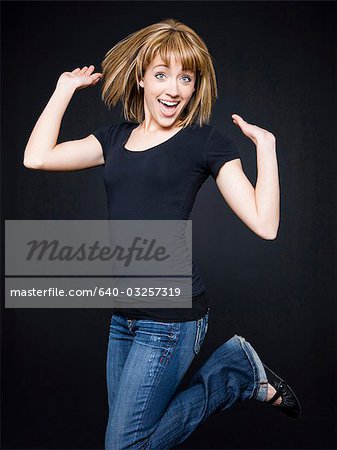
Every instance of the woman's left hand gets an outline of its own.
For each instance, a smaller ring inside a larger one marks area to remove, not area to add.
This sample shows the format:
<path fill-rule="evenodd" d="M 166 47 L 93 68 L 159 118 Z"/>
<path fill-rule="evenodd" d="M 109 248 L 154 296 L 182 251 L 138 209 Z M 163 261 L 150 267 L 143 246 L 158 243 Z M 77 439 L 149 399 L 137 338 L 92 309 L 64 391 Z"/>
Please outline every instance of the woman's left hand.
<path fill-rule="evenodd" d="M 250 124 L 247 122 L 240 116 L 236 114 L 233 114 L 232 117 L 234 124 L 238 126 L 241 130 L 243 134 L 253 141 L 255 145 L 264 141 L 275 142 L 275 136 L 269 131 L 255 125 Z"/>

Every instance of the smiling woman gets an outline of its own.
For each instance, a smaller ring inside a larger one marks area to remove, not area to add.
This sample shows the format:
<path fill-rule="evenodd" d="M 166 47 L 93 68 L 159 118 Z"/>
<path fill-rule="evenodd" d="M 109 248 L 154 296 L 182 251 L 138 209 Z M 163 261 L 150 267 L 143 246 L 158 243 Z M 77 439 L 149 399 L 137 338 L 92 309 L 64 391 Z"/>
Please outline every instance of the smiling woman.
<path fill-rule="evenodd" d="M 175 56 L 171 54 L 167 66 L 160 56 L 156 56 L 147 68 L 143 77 L 139 83 L 144 90 L 144 100 L 145 116 L 152 117 L 156 122 L 164 127 L 168 127 L 176 122 L 176 118 L 180 116 L 190 101 L 195 89 L 195 73 L 191 70 L 183 70 L 180 62 L 176 60 Z"/>
<path fill-rule="evenodd" d="M 164 122 L 166 127 L 170 126 L 178 116 L 181 127 L 196 123 L 201 126 L 209 121 L 212 108 L 217 96 L 216 76 L 211 57 L 203 40 L 189 27 L 172 19 L 151 25 L 128 36 L 108 51 L 102 63 L 103 74 L 102 99 L 108 107 L 116 105 L 123 98 L 124 115 L 127 120 L 141 123 L 145 118 L 145 109 L 143 92 L 139 89 L 154 77 L 164 85 L 160 88 L 165 92 L 157 92 L 160 100 L 184 102 L 170 117 L 169 122 Z M 184 99 L 179 98 L 180 92 L 184 93 Z M 163 108 L 164 114 L 169 112 Z M 171 92 L 166 92 L 167 87 Z"/>
<path fill-rule="evenodd" d="M 232 140 L 209 124 L 212 108 L 217 96 L 216 77 L 211 57 L 203 40 L 189 27 L 173 19 L 168 19 L 139 30 L 124 39 L 108 51 L 102 63 L 103 73 L 94 73 L 93 65 L 61 74 L 54 93 L 34 128 L 26 147 L 24 163 L 26 167 L 48 170 L 74 170 L 102 165 L 108 205 L 108 218 L 112 220 L 185 220 L 189 218 L 198 191 L 209 176 L 214 178 L 224 199 L 241 220 L 254 232 L 265 239 L 275 239 L 279 221 L 279 192 L 275 137 L 266 130 L 246 122 L 238 115 L 232 115 L 233 123 L 256 145 L 258 174 L 255 188 L 243 172 L 239 153 Z M 243 337 L 236 335 L 220 346 L 196 373 L 187 389 L 177 394 L 177 389 L 193 360 L 199 352 L 207 333 L 210 307 L 203 283 L 196 265 L 192 263 L 192 308 L 177 308 L 173 302 L 171 308 L 116 308 L 111 317 L 107 356 L 107 378 L 109 413 L 105 439 L 105 450 L 142 449 L 154 450 L 174 448 L 182 442 L 210 416 L 244 400 L 252 399 L 272 404 L 289 417 L 298 418 L 301 409 L 297 397 L 287 383 L 264 365 L 254 349 Z M 83 139 L 56 144 L 62 118 L 74 91 L 97 84 L 102 78 L 102 99 L 109 108 L 122 101 L 125 121 L 101 127 Z"/>

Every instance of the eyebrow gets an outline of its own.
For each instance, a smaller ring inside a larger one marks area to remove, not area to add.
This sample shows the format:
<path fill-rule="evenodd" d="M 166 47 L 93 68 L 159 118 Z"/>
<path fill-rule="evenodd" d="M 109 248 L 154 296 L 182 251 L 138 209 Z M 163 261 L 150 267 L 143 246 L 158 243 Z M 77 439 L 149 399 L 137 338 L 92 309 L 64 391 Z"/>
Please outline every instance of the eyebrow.
<path fill-rule="evenodd" d="M 158 67 L 164 67 L 168 68 L 169 66 L 165 64 L 160 64 L 155 66 L 154 65 L 153 70 L 157 68 Z M 185 69 L 187 70 L 182 70 L 182 72 L 189 72 L 193 73 L 194 72 L 190 69 Z"/>
<path fill-rule="evenodd" d="M 154 69 L 158 67 L 169 67 L 165 64 L 160 64 L 155 66 L 152 68 Z"/>

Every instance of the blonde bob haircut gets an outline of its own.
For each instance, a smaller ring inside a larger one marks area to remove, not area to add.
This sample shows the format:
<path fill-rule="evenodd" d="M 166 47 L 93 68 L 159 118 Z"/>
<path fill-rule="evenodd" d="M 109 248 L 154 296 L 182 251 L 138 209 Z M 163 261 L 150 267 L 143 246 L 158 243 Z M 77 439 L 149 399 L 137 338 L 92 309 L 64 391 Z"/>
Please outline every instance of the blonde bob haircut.
<path fill-rule="evenodd" d="M 102 63 L 102 100 L 109 108 L 117 104 L 120 99 L 123 106 L 124 118 L 128 121 L 140 123 L 145 119 L 143 90 L 139 85 L 147 67 L 158 54 L 166 64 L 169 65 L 171 53 L 181 64 L 183 70 L 191 70 L 196 74 L 195 90 L 189 102 L 182 112 L 179 118 L 180 125 L 184 127 L 194 124 L 201 126 L 208 123 L 210 119 L 212 108 L 217 98 L 217 86 L 215 72 L 211 56 L 205 44 L 195 31 L 175 19 L 167 19 L 141 29 L 127 36 L 107 52 Z"/>

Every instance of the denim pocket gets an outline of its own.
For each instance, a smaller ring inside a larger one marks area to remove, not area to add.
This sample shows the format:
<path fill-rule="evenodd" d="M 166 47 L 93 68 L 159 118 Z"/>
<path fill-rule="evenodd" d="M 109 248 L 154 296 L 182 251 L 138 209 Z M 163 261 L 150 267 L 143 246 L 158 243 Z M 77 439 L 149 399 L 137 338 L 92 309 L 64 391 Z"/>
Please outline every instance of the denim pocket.
<path fill-rule="evenodd" d="M 134 340 L 136 343 L 149 348 L 149 361 L 157 368 L 151 370 L 159 370 L 167 365 L 177 345 L 180 332 L 180 323 L 166 323 L 150 321 L 145 319 L 141 319 L 136 322 L 135 336 Z"/>
<path fill-rule="evenodd" d="M 150 346 L 156 348 L 167 349 L 176 341 L 178 337 L 179 327 L 179 323 L 167 323 L 155 322 L 141 319 L 137 321 L 135 332 L 135 341 L 141 344 Z"/>
<path fill-rule="evenodd" d="M 196 355 L 198 354 L 200 350 L 206 336 L 208 328 L 209 310 L 208 308 L 208 310 L 204 317 L 201 318 L 196 320 L 196 332 L 194 346 L 194 351 Z"/>

